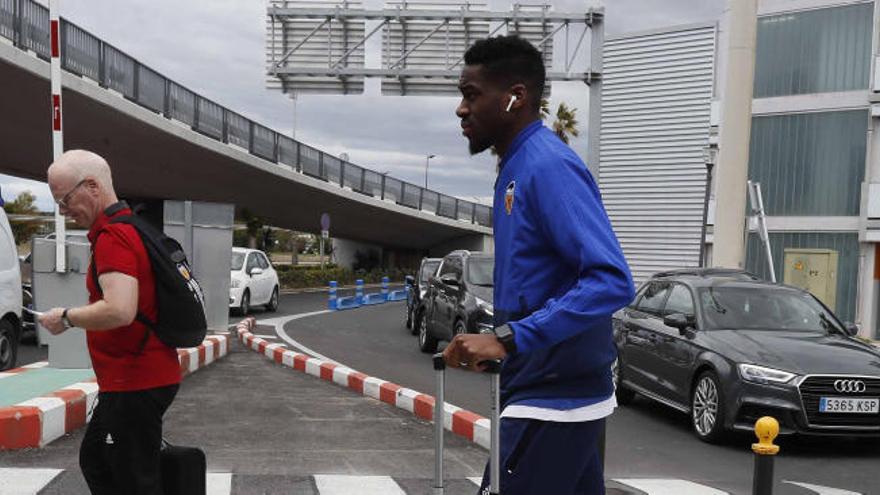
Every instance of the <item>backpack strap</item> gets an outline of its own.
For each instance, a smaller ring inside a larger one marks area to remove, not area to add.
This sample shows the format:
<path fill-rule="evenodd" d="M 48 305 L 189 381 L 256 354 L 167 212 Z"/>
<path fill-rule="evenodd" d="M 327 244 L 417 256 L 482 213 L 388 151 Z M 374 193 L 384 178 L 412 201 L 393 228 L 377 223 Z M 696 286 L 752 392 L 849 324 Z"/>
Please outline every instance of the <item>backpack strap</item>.
<path fill-rule="evenodd" d="M 146 329 L 139 345 L 138 355 L 142 353 L 148 341 L 150 332 L 155 331 L 156 323 L 152 321 L 145 315 L 141 312 L 137 310 L 135 320 L 143 324 Z M 90 274 L 94 284 L 99 294 L 103 297 L 103 290 L 99 282 L 98 273 L 96 265 L 95 253 L 98 239 L 105 229 L 103 228 L 97 231 L 95 239 L 95 249 L 91 252 Z M 122 215 L 122 216 L 112 218 L 109 223 L 131 223 L 127 221 L 132 215 Z"/>

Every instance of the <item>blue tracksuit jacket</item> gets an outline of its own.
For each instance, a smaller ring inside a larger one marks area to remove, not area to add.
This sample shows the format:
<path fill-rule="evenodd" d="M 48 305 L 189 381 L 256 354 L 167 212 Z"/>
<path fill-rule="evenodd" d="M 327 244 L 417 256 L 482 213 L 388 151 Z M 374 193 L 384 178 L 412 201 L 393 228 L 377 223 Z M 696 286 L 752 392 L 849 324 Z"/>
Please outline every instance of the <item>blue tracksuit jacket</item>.
<path fill-rule="evenodd" d="M 495 243 L 494 306 L 496 327 L 508 322 L 515 333 L 517 352 L 505 358 L 501 375 L 502 407 L 513 404 L 565 410 L 597 403 L 610 397 L 614 391 L 609 368 L 616 356 L 612 334 L 611 315 L 634 298 L 634 289 L 630 273 L 601 201 L 599 190 L 582 160 L 551 131 L 537 121 L 520 133 L 504 156 L 496 183 L 493 210 Z"/>

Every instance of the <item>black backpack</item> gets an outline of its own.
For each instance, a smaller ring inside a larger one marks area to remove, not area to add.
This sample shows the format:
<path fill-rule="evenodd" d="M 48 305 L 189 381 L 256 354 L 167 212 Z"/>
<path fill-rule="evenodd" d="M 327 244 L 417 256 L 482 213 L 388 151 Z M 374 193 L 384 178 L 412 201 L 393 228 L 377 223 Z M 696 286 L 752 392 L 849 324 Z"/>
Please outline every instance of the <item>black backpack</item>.
<path fill-rule="evenodd" d="M 165 345 L 178 348 L 196 347 L 201 344 L 206 335 L 207 325 L 204 308 L 204 298 L 202 290 L 198 282 L 194 277 L 184 251 L 179 243 L 173 238 L 169 237 L 142 218 L 134 214 L 113 217 L 109 223 L 113 224 L 122 223 L 133 226 L 140 236 L 150 261 L 155 281 L 158 321 L 153 322 L 139 311 L 135 319 L 148 327 L 141 344 L 141 350 L 146 343 L 151 329 Z M 98 282 L 98 276 L 93 253 L 91 267 L 93 280 L 99 292 L 104 294 Z"/>

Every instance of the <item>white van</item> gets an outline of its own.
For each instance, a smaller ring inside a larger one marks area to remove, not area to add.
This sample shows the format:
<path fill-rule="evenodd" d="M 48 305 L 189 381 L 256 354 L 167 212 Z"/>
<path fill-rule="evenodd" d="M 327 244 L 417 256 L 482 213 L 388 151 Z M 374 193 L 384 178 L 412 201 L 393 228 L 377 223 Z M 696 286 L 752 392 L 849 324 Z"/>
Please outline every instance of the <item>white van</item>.
<path fill-rule="evenodd" d="M 15 367 L 21 330 L 22 290 L 19 260 L 13 234 L 8 219 L 4 210 L 0 207 L 0 371 Z M 2 199 L 0 199 L 0 206 L 2 206 Z"/>

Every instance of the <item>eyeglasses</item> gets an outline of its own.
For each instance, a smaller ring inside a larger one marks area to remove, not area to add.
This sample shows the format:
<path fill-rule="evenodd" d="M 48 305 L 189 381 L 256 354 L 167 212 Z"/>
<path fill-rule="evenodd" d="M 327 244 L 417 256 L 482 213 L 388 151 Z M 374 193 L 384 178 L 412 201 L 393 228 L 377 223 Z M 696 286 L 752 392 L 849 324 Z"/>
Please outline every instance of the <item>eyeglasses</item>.
<path fill-rule="evenodd" d="M 79 182 L 67 193 L 60 200 L 56 201 L 57 205 L 61 208 L 66 209 L 68 208 L 68 203 L 71 197 L 76 190 L 81 186 L 88 181 L 88 179 L 84 179 Z"/>

